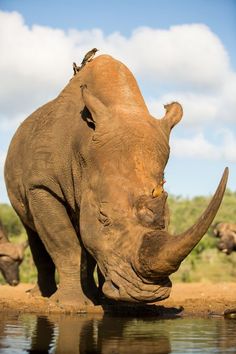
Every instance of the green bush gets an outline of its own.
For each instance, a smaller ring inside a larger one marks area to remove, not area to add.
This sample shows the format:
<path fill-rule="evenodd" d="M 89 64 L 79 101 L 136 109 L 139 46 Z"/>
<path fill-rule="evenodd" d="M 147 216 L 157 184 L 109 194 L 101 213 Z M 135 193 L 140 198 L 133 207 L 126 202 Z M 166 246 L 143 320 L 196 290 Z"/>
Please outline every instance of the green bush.
<path fill-rule="evenodd" d="M 0 219 L 4 228 L 6 231 L 8 235 L 12 235 L 16 236 L 21 234 L 23 231 L 23 226 L 19 218 L 15 212 L 12 207 L 6 204 L 0 204 Z"/>
<path fill-rule="evenodd" d="M 178 197 L 170 196 L 168 200 L 169 201 L 170 215 L 170 225 L 169 229 L 172 234 L 178 234 L 186 230 L 195 223 L 198 218 L 207 206 L 211 198 L 209 197 L 198 196 L 191 199 Z M 213 237 L 213 229 L 215 224 L 222 221 L 227 222 L 236 222 L 236 193 L 231 191 L 227 189 L 225 193 L 223 201 L 214 221 L 212 225 L 207 232 L 205 236 L 199 243 L 191 253 L 196 256 L 201 253 L 205 250 L 211 248 L 215 248 L 217 241 L 215 237 Z"/>

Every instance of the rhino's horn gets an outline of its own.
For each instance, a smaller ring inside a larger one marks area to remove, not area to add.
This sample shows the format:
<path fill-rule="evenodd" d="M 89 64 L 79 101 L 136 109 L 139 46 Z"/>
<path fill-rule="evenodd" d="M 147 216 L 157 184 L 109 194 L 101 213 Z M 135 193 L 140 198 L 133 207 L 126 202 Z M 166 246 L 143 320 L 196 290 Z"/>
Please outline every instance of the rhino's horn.
<path fill-rule="evenodd" d="M 186 231 L 176 236 L 173 236 L 164 231 L 153 231 L 145 234 L 142 239 L 141 245 L 138 251 L 138 260 L 135 267 L 141 276 L 147 278 L 156 278 L 169 275 L 177 270 L 184 259 L 198 243 L 207 231 L 213 220 L 220 206 L 225 190 L 228 177 L 228 168 L 226 168 L 224 172 L 218 187 L 211 201 L 206 209 L 194 225 L 192 226 Z"/>

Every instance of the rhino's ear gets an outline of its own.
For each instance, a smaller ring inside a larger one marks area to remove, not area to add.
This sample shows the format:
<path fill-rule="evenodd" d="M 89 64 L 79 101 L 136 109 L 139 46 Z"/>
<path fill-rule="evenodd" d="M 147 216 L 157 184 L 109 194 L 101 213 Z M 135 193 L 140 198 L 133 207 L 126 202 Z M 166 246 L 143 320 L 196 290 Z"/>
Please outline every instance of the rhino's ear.
<path fill-rule="evenodd" d="M 82 96 L 85 106 L 85 108 L 82 112 L 82 116 L 88 123 L 96 125 L 100 123 L 100 121 L 106 117 L 108 112 L 108 108 L 96 97 L 91 93 L 87 87 L 87 85 L 82 85 L 80 86 L 81 88 Z"/>
<path fill-rule="evenodd" d="M 24 241 L 26 242 L 23 242 L 19 244 L 16 245 L 18 249 L 18 255 L 20 260 L 23 260 L 24 256 L 24 252 L 26 248 L 27 248 L 29 244 L 28 241 Z"/>
<path fill-rule="evenodd" d="M 168 128 L 170 130 L 180 121 L 183 115 L 183 110 L 181 105 L 177 102 L 172 102 L 172 103 L 164 105 L 166 112 L 165 116 L 162 119 L 163 122 Z"/>

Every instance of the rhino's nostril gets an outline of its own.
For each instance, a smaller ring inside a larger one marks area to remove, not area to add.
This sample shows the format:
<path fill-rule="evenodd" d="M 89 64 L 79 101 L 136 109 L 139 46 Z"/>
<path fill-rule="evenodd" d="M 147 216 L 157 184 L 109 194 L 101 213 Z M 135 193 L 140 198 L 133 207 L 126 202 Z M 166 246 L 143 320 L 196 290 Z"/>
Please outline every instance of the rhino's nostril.
<path fill-rule="evenodd" d="M 119 288 L 111 279 L 110 285 L 111 283 L 111 288 L 116 289 L 114 290 L 119 290 Z"/>

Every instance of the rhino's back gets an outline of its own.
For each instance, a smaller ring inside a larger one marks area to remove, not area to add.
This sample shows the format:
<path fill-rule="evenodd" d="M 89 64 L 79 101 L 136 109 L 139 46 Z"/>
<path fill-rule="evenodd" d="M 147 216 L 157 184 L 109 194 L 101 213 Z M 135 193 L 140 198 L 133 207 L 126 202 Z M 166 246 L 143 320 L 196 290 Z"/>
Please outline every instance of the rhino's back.
<path fill-rule="evenodd" d="M 60 97 L 41 107 L 28 117 L 20 126 L 17 130 L 11 142 L 8 153 L 5 165 L 5 179 L 10 200 L 17 211 L 21 208 L 19 205 L 27 205 L 27 194 L 29 189 L 36 184 L 43 185 L 52 191 L 60 197 L 63 195 L 62 187 L 67 191 L 72 188 L 69 184 L 72 177 L 70 175 L 72 160 L 72 147 L 73 133 L 76 128 L 76 115 L 70 112 L 75 110 L 74 103 L 69 101 L 63 102 Z M 68 120 L 68 113 L 70 117 Z"/>
<path fill-rule="evenodd" d="M 143 110 L 147 113 L 149 113 L 136 80 L 130 70 L 121 62 L 108 55 L 100 55 L 90 62 L 76 75 L 73 78 L 65 90 L 67 90 L 70 85 L 71 90 L 77 90 L 78 86 L 85 83 L 89 89 L 93 94 L 95 96 L 102 101 L 104 105 L 111 108 L 120 107 L 129 107 L 130 110 L 134 107 Z"/>

